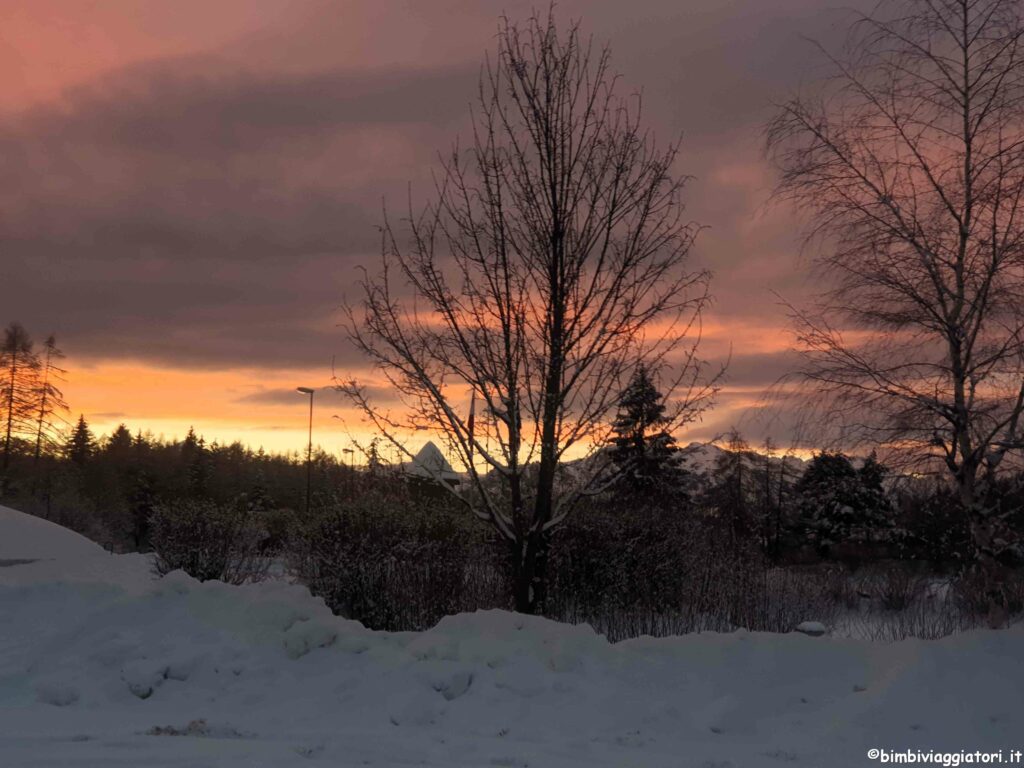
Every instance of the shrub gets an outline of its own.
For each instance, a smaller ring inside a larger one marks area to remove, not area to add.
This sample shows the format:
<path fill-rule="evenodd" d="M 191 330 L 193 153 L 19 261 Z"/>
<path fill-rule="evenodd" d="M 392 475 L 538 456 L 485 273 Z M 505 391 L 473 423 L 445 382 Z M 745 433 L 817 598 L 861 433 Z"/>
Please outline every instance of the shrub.
<path fill-rule="evenodd" d="M 350 499 L 331 501 L 297 523 L 287 546 L 290 571 L 335 611 L 370 628 L 395 631 L 426 629 L 448 614 L 504 604 L 505 586 L 485 530 L 460 510 L 449 509 L 443 500 L 410 495 L 402 489 L 385 490 L 377 488 Z"/>
<path fill-rule="evenodd" d="M 157 505 L 150 519 L 152 543 L 156 557 L 155 566 L 157 572 L 162 575 L 179 568 L 200 581 L 218 580 L 233 584 L 263 579 L 272 561 L 262 554 L 260 545 L 266 534 L 258 524 L 257 514 L 241 503 L 222 505 L 203 500 L 183 499 Z"/>

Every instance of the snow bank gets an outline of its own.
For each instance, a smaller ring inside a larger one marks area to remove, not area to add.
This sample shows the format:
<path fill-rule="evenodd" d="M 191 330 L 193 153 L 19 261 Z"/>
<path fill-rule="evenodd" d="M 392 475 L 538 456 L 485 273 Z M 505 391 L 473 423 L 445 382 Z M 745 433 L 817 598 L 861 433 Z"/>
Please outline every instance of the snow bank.
<path fill-rule="evenodd" d="M 233 587 L 216 582 L 199 583 L 179 571 L 155 581 L 132 560 L 86 579 L 72 556 L 63 562 L 78 578 L 63 578 L 57 557 L 46 571 L 32 564 L 0 568 L 0 766 L 311 766 L 613 766 L 731 768 L 870 765 L 867 749 L 1011 749 L 1024 731 L 1024 631 L 975 632 L 942 641 L 880 645 L 799 634 L 773 635 L 742 632 L 610 644 L 586 626 L 570 626 L 496 610 L 448 617 L 426 633 L 377 633 L 335 615 L 303 588 L 279 582 Z M 115 564 L 124 558 L 100 553 Z"/>
<path fill-rule="evenodd" d="M 117 585 L 129 592 L 145 589 L 151 577 L 152 562 L 149 556 L 135 554 L 129 555 L 112 555 L 97 544 L 76 533 L 46 520 L 0 506 L 0 585 L 52 583 L 59 582 Z"/>
<path fill-rule="evenodd" d="M 12 561 L 82 557 L 103 553 L 102 547 L 82 536 L 60 526 L 37 517 L 21 513 L 0 505 L 0 561 Z"/>

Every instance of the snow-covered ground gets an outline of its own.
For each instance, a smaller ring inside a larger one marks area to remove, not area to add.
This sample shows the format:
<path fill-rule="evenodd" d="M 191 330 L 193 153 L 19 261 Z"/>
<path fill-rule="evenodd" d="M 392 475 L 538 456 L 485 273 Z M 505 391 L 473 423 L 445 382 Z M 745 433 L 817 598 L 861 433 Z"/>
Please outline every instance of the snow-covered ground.
<path fill-rule="evenodd" d="M 0 508 L 0 766 L 93 766 L 100 767 L 457 766 L 740 768 L 803 766 L 838 768 L 872 765 L 868 749 L 1005 750 L 1024 748 L 1024 630 L 977 631 L 933 642 L 909 641 L 888 645 L 798 634 L 776 635 L 741 632 L 609 644 L 585 626 L 569 626 L 499 611 L 453 616 L 424 633 L 379 634 L 333 615 L 302 587 L 279 582 L 239 587 L 197 582 L 179 572 L 154 581 L 146 557 L 111 554 L 52 524 Z"/>

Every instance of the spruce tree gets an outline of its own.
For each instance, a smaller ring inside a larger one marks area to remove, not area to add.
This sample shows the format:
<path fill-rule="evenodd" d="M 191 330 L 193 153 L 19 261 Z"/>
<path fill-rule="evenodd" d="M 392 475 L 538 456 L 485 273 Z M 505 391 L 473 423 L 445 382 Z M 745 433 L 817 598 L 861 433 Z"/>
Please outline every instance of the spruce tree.
<path fill-rule="evenodd" d="M 80 467 L 87 463 L 95 452 L 95 440 L 83 415 L 80 415 L 79 419 L 66 446 L 66 455 L 72 463 Z"/>
<path fill-rule="evenodd" d="M 133 447 L 134 441 L 129 429 L 122 422 L 107 439 L 104 450 L 106 454 L 115 460 L 115 463 L 123 466 L 128 462 L 133 453 Z"/>
<path fill-rule="evenodd" d="M 191 427 L 181 447 L 181 457 L 185 472 L 187 494 L 194 498 L 204 498 L 208 496 L 211 470 L 209 452 L 203 438 L 197 436 Z"/>
<path fill-rule="evenodd" d="M 795 487 L 799 519 L 806 534 L 823 553 L 840 543 L 862 543 L 876 539 L 891 525 L 890 503 L 882 485 L 887 470 L 872 456 L 867 459 L 859 471 L 845 454 L 823 451 L 813 458 Z"/>
<path fill-rule="evenodd" d="M 625 487 L 634 492 L 647 493 L 658 491 L 669 492 L 680 489 L 682 482 L 681 456 L 673 438 L 666 428 L 670 421 L 665 415 L 666 405 L 647 367 L 640 366 L 619 399 L 617 415 L 613 423 L 614 436 L 611 440 L 611 458 L 622 478 Z"/>

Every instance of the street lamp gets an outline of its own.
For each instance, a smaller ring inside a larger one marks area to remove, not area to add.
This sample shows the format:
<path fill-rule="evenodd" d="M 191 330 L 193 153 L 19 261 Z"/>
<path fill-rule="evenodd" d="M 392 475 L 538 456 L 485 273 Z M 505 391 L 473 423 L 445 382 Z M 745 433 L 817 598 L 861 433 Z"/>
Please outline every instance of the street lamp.
<path fill-rule="evenodd" d="M 310 509 L 311 487 L 311 473 L 312 441 L 313 403 L 313 397 L 315 390 L 308 387 L 301 386 L 296 388 L 297 392 L 309 395 L 309 434 L 307 450 L 307 473 L 306 514 L 308 518 Z"/>
<path fill-rule="evenodd" d="M 351 448 L 343 448 L 341 452 L 343 457 L 343 467 L 345 468 L 344 479 L 345 487 L 350 493 L 354 485 L 354 450 Z M 346 463 L 344 454 L 348 454 L 348 458 Z"/>

